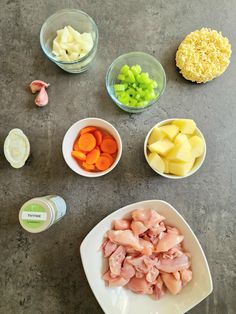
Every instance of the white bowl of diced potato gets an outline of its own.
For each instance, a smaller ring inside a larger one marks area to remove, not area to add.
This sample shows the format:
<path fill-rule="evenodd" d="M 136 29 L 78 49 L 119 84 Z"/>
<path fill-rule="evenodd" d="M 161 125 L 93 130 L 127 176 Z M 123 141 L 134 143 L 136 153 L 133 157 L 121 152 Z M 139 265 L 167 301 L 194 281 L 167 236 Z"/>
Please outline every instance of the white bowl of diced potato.
<path fill-rule="evenodd" d="M 186 119 L 175 118 L 164 120 L 156 124 L 149 132 L 146 137 L 144 144 L 144 154 L 148 164 L 155 172 L 164 177 L 172 179 L 179 179 L 188 177 L 198 171 L 205 159 L 206 153 L 206 143 L 203 135 L 192 119 Z"/>

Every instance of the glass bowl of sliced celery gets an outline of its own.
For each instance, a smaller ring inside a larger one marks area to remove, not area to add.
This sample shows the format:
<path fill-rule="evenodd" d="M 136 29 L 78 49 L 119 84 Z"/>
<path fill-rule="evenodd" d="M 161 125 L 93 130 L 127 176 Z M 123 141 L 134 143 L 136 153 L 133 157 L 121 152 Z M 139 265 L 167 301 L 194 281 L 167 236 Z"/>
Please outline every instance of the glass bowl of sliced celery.
<path fill-rule="evenodd" d="M 160 62 L 151 55 L 141 52 L 132 52 L 120 56 L 112 62 L 108 70 L 106 76 L 106 86 L 108 93 L 114 102 L 123 110 L 130 113 L 138 113 L 143 111 L 155 104 L 163 93 L 166 85 L 166 77 L 165 72 Z"/>

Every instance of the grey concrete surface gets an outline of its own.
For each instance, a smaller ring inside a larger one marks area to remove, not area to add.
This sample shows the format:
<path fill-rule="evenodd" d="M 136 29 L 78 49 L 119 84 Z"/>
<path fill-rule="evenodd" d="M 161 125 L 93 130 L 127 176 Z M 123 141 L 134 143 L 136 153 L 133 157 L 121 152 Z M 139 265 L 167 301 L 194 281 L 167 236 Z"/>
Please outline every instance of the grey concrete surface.
<path fill-rule="evenodd" d="M 211 269 L 215 291 L 209 297 L 188 313 L 195 314 L 232 314 L 236 312 L 235 215 L 236 165 L 235 161 L 236 141 L 236 110 L 235 103 L 236 93 L 235 80 L 236 60 L 233 52 L 230 66 L 221 77 L 205 85 L 198 85 L 187 82 L 179 75 L 174 62 L 176 48 L 187 33 L 204 26 L 211 27 L 220 31 L 229 38 L 234 53 L 236 33 L 235 23 L 236 15 L 235 0 L 181 1 L 107 1 L 66 1 L 0 0 L 0 123 L 0 275 L 0 314 L 98 314 L 102 312 L 89 287 L 80 261 L 79 247 L 82 240 L 92 227 L 108 214 L 123 206 L 137 201 L 149 199 L 163 199 L 174 205 L 190 224 L 203 246 Z M 179 181 L 171 181 L 157 176 L 145 162 L 143 154 L 143 141 L 149 129 L 158 121 L 174 117 L 187 117 L 195 119 L 207 140 L 207 157 L 201 170 L 190 178 Z M 73 75 L 65 73 L 45 57 L 39 46 L 39 31 L 44 20 L 55 11 L 65 7 L 78 8 L 92 16 L 98 25 L 100 36 L 98 52 L 92 67 L 85 74 Z M 141 114 L 130 115 L 118 109 L 107 95 L 104 84 L 105 73 L 110 63 L 119 55 L 134 50 L 144 51 L 153 55 L 163 64 L 167 75 L 167 88 L 158 105 Z M 72 172 L 64 162 L 61 152 L 62 139 L 66 131 L 75 121 L 90 116 L 101 117 L 112 123 L 120 132 L 123 142 L 123 156 L 117 168 L 109 175 L 96 179 L 83 178 Z M 69 207 L 67 216 L 59 223 L 46 232 L 36 235 L 27 234 L 18 224 L 18 212 L 21 205 L 31 197 L 57 193 L 65 198 Z M 28 135 L 33 154 L 23 169 L 15 170 L 10 167 L 3 155 L 3 142 L 10 129 L 19 127 Z M 26 88 L 33 79 L 42 79 L 52 84 L 48 90 L 50 102 L 46 108 L 39 109 L 34 106 L 34 98 Z"/>

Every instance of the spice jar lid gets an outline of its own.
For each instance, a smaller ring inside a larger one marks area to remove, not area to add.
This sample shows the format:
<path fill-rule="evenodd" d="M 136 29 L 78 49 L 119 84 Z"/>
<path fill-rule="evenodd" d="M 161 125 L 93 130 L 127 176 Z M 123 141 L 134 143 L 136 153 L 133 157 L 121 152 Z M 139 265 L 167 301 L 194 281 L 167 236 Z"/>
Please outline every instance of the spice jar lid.
<path fill-rule="evenodd" d="M 21 208 L 19 214 L 19 220 L 22 227 L 27 231 L 33 233 L 38 233 L 43 231 L 49 228 L 53 221 L 55 214 L 51 206 L 45 201 L 39 198 L 34 198 L 25 203 Z"/>

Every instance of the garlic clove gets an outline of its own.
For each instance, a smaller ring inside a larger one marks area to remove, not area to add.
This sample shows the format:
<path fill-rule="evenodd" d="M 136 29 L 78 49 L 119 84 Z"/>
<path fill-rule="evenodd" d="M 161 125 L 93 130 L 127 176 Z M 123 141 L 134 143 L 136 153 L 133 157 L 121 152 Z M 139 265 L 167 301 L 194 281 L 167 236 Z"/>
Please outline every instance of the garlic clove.
<path fill-rule="evenodd" d="M 44 106 L 48 104 L 48 95 L 45 89 L 45 87 L 42 87 L 40 91 L 35 99 L 35 104 L 40 107 Z"/>
<path fill-rule="evenodd" d="M 42 86 L 43 87 L 47 88 L 50 84 L 45 83 L 44 81 L 39 80 L 35 80 L 30 83 L 30 88 L 32 92 L 32 93 L 36 93 L 36 92 L 41 90 Z"/>

